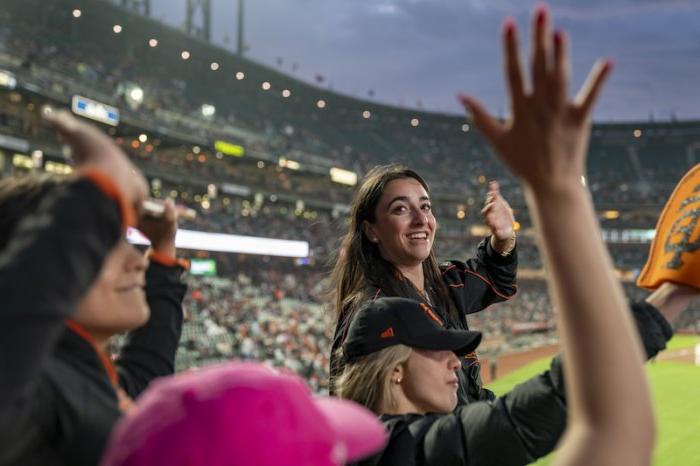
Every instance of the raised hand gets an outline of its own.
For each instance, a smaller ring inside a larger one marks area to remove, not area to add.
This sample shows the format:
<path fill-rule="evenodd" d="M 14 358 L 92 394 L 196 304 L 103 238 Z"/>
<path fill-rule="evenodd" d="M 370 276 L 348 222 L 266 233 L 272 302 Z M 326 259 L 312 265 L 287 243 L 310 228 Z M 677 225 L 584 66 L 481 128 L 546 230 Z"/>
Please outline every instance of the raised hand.
<path fill-rule="evenodd" d="M 140 218 L 138 229 L 148 238 L 151 243 L 151 247 L 154 251 L 174 258 L 176 254 L 175 239 L 177 231 L 177 226 L 178 212 L 172 199 L 168 198 L 163 202 L 163 214 L 157 217 L 149 215 L 144 215 Z"/>
<path fill-rule="evenodd" d="M 489 228 L 492 234 L 492 246 L 499 252 L 504 253 L 511 249 L 514 245 L 514 219 L 513 212 L 510 206 L 500 193 L 499 189 L 499 185 L 497 181 L 491 181 L 489 184 L 489 190 L 486 197 L 485 204 L 481 212 L 484 222 Z"/>
<path fill-rule="evenodd" d="M 581 187 L 580 179 L 584 171 L 592 107 L 611 68 L 611 63 L 603 61 L 594 66 L 586 83 L 573 101 L 568 100 L 569 62 L 565 36 L 562 32 L 549 33 L 548 12 L 541 6 L 534 16 L 531 72 L 532 90 L 526 91 L 523 83 L 515 27 L 512 21 L 507 21 L 504 28 L 505 67 L 511 102 L 511 119 L 504 123 L 490 116 L 474 98 L 460 96 L 488 141 L 513 172 L 522 179 L 544 263 L 551 296 L 558 310 L 560 339 L 566 362 L 564 366 L 569 417 L 567 429 L 553 464 L 578 465 L 602 464 L 649 465 L 654 443 L 654 416 L 648 386 L 642 366 L 643 352 L 620 285 L 613 273 L 612 263 L 602 241 L 591 198 Z M 605 380 L 605 390 L 600 390 L 600 380 Z"/>
<path fill-rule="evenodd" d="M 137 170 L 118 146 L 105 134 L 100 131 L 94 126 L 79 120 L 66 111 L 60 110 L 44 110 L 44 118 L 50 122 L 71 147 L 73 162 L 77 168 L 96 168 L 111 179 L 137 214 L 141 211 L 141 205 L 148 192 L 146 181 L 142 174 Z"/>
<path fill-rule="evenodd" d="M 569 79 L 569 59 L 566 36 L 561 30 L 550 34 L 549 16 L 545 8 L 541 7 L 536 11 L 533 23 L 533 50 L 530 69 L 532 89 L 526 91 L 519 55 L 516 27 L 512 20 L 507 20 L 503 27 L 504 64 L 511 105 L 511 117 L 507 122 L 502 122 L 491 116 L 477 100 L 470 96 L 460 95 L 460 99 L 471 114 L 474 122 L 510 169 L 531 188 L 562 183 L 578 183 L 584 172 L 585 159 L 590 130 L 591 110 L 612 67 L 611 61 L 600 60 L 592 69 L 585 83 L 573 101 L 567 98 Z"/>

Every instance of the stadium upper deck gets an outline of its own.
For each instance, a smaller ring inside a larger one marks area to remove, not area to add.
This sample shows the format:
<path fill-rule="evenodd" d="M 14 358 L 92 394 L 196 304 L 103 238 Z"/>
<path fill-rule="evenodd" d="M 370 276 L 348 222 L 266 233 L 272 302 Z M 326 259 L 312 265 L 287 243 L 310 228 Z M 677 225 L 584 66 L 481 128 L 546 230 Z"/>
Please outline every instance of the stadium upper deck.
<path fill-rule="evenodd" d="M 199 184 L 235 182 L 257 188 L 266 184 L 270 190 L 287 191 L 291 197 L 322 198 L 338 205 L 349 202 L 350 190 L 327 180 L 329 168 L 336 166 L 361 174 L 377 163 L 403 162 L 423 172 L 432 184 L 435 196 L 450 202 L 445 208 L 451 216 L 479 202 L 487 179 L 501 179 L 505 194 L 517 208 L 523 204 L 518 186 L 505 173 L 464 117 L 387 106 L 334 93 L 305 83 L 146 18 L 132 14 L 108 2 L 95 0 L 66 1 L 6 0 L 0 20 L 4 49 L 0 58 L 0 67 L 16 73 L 23 100 L 6 103 L 17 107 L 42 100 L 67 103 L 73 94 L 82 94 L 120 109 L 122 123 L 110 132 L 123 140 L 125 145 L 153 177 L 179 173 Z M 700 122 L 633 123 L 597 124 L 593 132 L 587 181 L 601 209 L 616 209 L 637 214 L 639 226 L 652 226 L 658 210 L 679 177 L 698 160 L 700 145 Z M 216 159 L 214 146 L 217 139 L 241 145 L 247 153 L 240 159 Z M 283 157 L 299 163 L 300 171 L 285 170 L 288 183 L 279 183 L 278 159 Z M 131 146 L 141 133 L 160 143 L 146 152 L 147 145 Z M 134 88 L 142 89 L 143 103 L 137 104 L 130 96 Z M 203 115 L 203 104 L 215 107 L 214 114 Z M 22 122 L 34 118 L 18 108 Z M 41 130 L 31 135 L 32 140 L 41 139 Z M 187 163 L 200 160 L 203 154 L 207 163 Z M 73 16 L 75 8 L 82 12 L 79 18 Z M 268 167 L 256 172 L 262 161 Z M 186 61 L 181 56 L 185 50 L 190 54 Z M 192 154 L 194 144 L 202 154 Z M 148 42 L 157 39 L 156 48 Z M 121 32 L 113 32 L 117 23 Z"/>

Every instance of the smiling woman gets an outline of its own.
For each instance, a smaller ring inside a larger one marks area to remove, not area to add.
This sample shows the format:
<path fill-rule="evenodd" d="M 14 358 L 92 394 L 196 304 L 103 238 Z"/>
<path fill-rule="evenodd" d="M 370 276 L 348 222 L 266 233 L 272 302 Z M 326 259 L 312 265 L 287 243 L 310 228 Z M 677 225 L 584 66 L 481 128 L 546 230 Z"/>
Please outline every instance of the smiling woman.
<path fill-rule="evenodd" d="M 468 330 L 467 315 L 479 311 L 492 304 L 509 299 L 514 295 L 517 262 L 512 211 L 500 194 L 496 183 L 492 182 L 482 214 L 493 234 L 478 246 L 476 257 L 463 262 L 454 260 L 438 264 L 433 247 L 438 224 L 432 212 L 429 186 L 417 172 L 401 165 L 377 166 L 369 172 L 356 192 L 351 209 L 351 225 L 341 244 L 340 253 L 333 274 L 337 322 L 331 358 L 331 391 L 336 377 L 342 372 L 344 364 L 337 354 L 345 339 L 350 320 L 360 307 L 381 297 L 401 297 L 413 299 L 434 307 L 438 319 L 448 328 Z M 479 362 L 474 352 L 461 357 L 461 369 L 457 372 L 460 382 L 457 393 L 460 404 L 483 399 L 493 399 L 493 394 L 482 387 Z"/>
<path fill-rule="evenodd" d="M 366 221 L 363 224 L 365 234 L 369 237 L 371 242 L 376 244 L 382 257 L 390 262 L 406 276 L 414 275 L 419 269 L 413 267 L 429 257 L 432 248 L 436 226 L 436 221 L 431 209 L 431 203 L 427 191 L 418 180 L 411 178 L 395 179 L 388 183 L 376 209 L 379 214 L 374 224 Z M 411 277 L 412 284 L 418 282 L 419 277 Z M 423 288 L 418 290 L 424 292 Z"/>
<path fill-rule="evenodd" d="M 150 313 L 144 290 L 147 260 L 144 255 L 122 238 L 106 258 L 102 270 L 92 286 L 81 302 L 73 319 L 82 324 L 97 340 L 105 341 L 113 335 L 139 327 L 148 321 Z M 106 309 L 110 312 L 100 312 L 99 309 Z"/>

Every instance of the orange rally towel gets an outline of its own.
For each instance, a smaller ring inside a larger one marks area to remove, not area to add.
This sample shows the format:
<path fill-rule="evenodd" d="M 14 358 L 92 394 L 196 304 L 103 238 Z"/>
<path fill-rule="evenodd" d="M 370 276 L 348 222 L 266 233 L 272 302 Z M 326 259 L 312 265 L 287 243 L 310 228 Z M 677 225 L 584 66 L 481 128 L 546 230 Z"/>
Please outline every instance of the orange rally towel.
<path fill-rule="evenodd" d="M 676 187 L 666 204 L 657 223 L 656 234 L 651 246 L 648 260 L 638 278 L 637 285 L 644 288 L 657 289 L 664 281 L 670 281 L 700 288 L 700 253 L 695 253 L 700 247 L 700 178 L 700 163 L 689 170 Z"/>

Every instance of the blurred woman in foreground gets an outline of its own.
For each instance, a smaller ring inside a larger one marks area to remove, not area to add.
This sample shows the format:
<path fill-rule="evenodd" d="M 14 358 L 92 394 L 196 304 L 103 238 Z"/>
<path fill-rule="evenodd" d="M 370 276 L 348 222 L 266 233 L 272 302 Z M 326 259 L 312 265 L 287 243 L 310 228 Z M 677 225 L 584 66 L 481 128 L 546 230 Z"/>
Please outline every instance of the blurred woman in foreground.
<path fill-rule="evenodd" d="M 183 268 L 175 258 L 176 213 L 172 204 L 167 205 L 162 219 L 147 219 L 140 216 L 141 205 L 147 193 L 145 181 L 114 143 L 94 127 L 81 122 L 65 112 L 53 112 L 47 116 L 71 146 L 78 176 L 60 181 L 42 178 L 7 179 L 0 182 L 0 292 L 4 298 L 0 321 L 0 464 L 43 465 L 97 465 L 115 422 L 154 378 L 172 374 L 182 323 L 181 303 L 187 287 L 181 281 Z M 152 242 L 148 258 L 126 241 L 126 226 L 137 226 Z M 111 336 L 131 331 L 116 361 L 112 361 L 107 349 Z"/>

